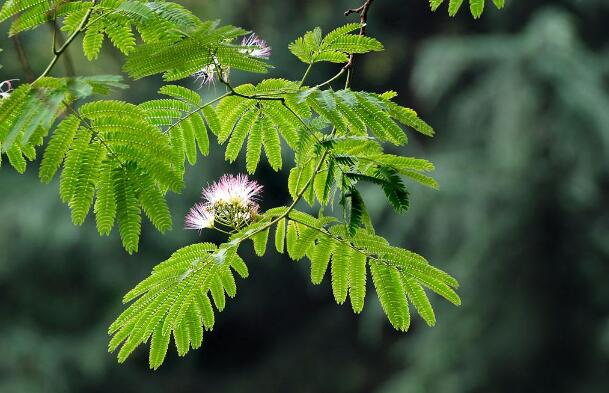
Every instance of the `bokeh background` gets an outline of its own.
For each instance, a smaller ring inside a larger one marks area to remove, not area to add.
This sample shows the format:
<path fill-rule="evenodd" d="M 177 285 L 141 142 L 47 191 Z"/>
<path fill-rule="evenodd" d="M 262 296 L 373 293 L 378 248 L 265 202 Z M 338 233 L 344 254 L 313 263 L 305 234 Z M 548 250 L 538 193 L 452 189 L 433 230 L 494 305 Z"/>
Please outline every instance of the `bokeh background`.
<path fill-rule="evenodd" d="M 173 349 L 159 372 L 149 371 L 144 347 L 121 366 L 107 350 L 106 328 L 121 309 L 121 296 L 175 249 L 198 240 L 197 233 L 181 230 L 182 216 L 197 198 L 201 186 L 227 172 L 243 172 L 243 163 L 225 164 L 220 149 L 188 171 L 186 191 L 170 199 L 176 229 L 162 237 L 145 224 L 139 255 L 126 256 L 116 233 L 100 239 L 91 218 L 81 229 L 71 225 L 68 208 L 59 202 L 57 182 L 47 186 L 38 183 L 35 164 L 22 177 L 5 165 L 0 170 L 0 393 L 126 392 L 317 392 L 322 393 L 609 392 L 609 55 L 609 0 L 509 0 L 503 12 L 488 8 L 480 21 L 473 21 L 466 11 L 451 19 L 443 11 L 432 15 L 425 0 L 377 0 L 370 11 L 369 32 L 384 41 L 387 51 L 357 59 L 353 88 L 377 91 L 397 90 L 400 103 L 414 108 L 438 130 L 434 140 L 411 134 L 411 143 L 399 152 L 434 160 L 442 190 L 434 191 L 412 185 L 412 209 L 398 217 L 373 190 L 363 191 L 378 230 L 393 242 L 419 252 L 460 279 L 463 304 L 459 309 L 434 297 L 439 324 L 429 329 L 418 317 L 406 335 L 391 330 L 371 290 L 362 316 L 355 317 L 348 306 L 335 305 L 327 278 L 318 288 L 308 282 L 308 263 L 294 263 L 272 253 L 262 259 L 247 255 L 252 277 L 238 283 L 238 295 L 219 316 L 214 332 L 205 336 L 204 348 L 179 359 Z M 203 18 L 218 18 L 256 31 L 273 45 L 274 74 L 298 80 L 304 69 L 287 51 L 287 43 L 317 24 L 327 30 L 348 21 L 342 13 L 360 1 L 288 0 L 191 0 L 182 2 Z M 69 50 L 78 74 L 120 73 L 121 57 L 108 48 L 98 62 L 86 63 L 77 44 Z M 50 29 L 23 34 L 22 40 L 34 69 L 39 72 L 49 59 Z M 277 175 L 264 165 L 255 177 L 266 186 L 265 207 L 286 202 L 286 171 Z M 4 24 L 1 29 L 0 79 L 25 78 Z M 160 80 L 151 78 L 136 83 L 121 97 L 135 102 L 154 97 Z M 336 68 L 318 67 L 312 77 L 324 81 Z M 253 80 L 250 75 L 234 75 L 237 81 Z M 219 94 L 213 88 L 201 94 Z M 58 65 L 55 76 L 65 72 Z"/>

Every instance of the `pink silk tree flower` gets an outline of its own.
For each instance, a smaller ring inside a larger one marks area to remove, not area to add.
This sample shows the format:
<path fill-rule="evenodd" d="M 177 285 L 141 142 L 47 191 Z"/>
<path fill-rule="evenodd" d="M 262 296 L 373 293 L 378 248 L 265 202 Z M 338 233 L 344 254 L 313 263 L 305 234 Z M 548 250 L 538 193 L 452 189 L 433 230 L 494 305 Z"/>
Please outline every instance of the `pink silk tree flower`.
<path fill-rule="evenodd" d="M 215 72 L 215 65 L 207 65 L 207 66 L 196 72 L 192 75 L 198 83 L 200 81 L 200 88 L 214 84 L 216 75 Z"/>
<path fill-rule="evenodd" d="M 225 233 L 232 233 L 253 222 L 257 217 L 259 213 L 258 199 L 263 188 L 259 183 L 241 174 L 235 175 L 225 174 L 217 181 L 202 189 L 202 201 L 194 205 L 185 217 L 185 229 L 192 229 L 201 231 L 207 228 L 212 228 Z"/>
<path fill-rule="evenodd" d="M 0 99 L 3 99 L 8 98 L 13 90 L 13 86 L 12 82 L 17 81 L 17 79 L 13 79 L 11 80 L 7 80 L 0 83 Z"/>
<path fill-rule="evenodd" d="M 208 208 L 204 203 L 199 202 L 192 207 L 188 213 L 185 218 L 185 229 L 201 230 L 214 227 L 214 215 L 213 211 Z"/>
<path fill-rule="evenodd" d="M 262 186 L 255 181 L 251 180 L 246 176 L 241 174 L 235 175 L 228 174 L 221 177 L 220 180 L 203 189 L 202 196 L 205 203 L 210 206 L 214 206 L 220 204 L 228 204 L 246 207 L 258 206 L 256 202 L 263 188 Z"/>
<path fill-rule="evenodd" d="M 258 215 L 259 207 L 257 201 L 262 189 L 261 185 L 244 175 L 225 175 L 215 182 L 202 189 L 202 201 L 193 207 L 186 217 L 186 229 L 197 229 L 212 228 L 223 231 L 216 224 L 220 225 L 232 231 L 238 230 L 254 221 Z"/>

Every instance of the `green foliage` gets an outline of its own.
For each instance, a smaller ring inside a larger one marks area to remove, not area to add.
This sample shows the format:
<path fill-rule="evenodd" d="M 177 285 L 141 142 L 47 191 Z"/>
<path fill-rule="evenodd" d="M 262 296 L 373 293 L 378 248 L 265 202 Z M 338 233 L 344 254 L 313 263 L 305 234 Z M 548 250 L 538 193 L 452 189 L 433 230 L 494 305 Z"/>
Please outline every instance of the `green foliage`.
<path fill-rule="evenodd" d="M 13 16 L 20 14 L 11 25 L 9 30 L 10 34 L 14 34 L 18 32 L 45 22 L 47 19 L 47 13 L 51 7 L 48 0 L 14 0 L 12 1 L 5 1 L 0 11 L 0 22 L 2 22 Z M 58 1 L 53 1 L 53 6 L 57 5 Z"/>
<path fill-rule="evenodd" d="M 274 170 L 280 170 L 283 166 L 280 137 L 293 149 L 298 145 L 298 132 L 303 125 L 295 114 L 298 109 L 295 93 L 298 89 L 296 83 L 280 79 L 268 79 L 255 86 L 249 84 L 236 87 L 235 92 L 240 95 L 233 95 L 223 98 L 217 107 L 217 112 L 222 113 L 218 138 L 220 143 L 228 142 L 226 152 L 226 157 L 230 162 L 235 161 L 247 138 L 246 160 L 248 173 L 254 173 L 258 165 L 263 147 L 269 163 Z"/>
<path fill-rule="evenodd" d="M 218 22 L 201 22 L 199 27 L 188 35 L 177 40 L 165 40 L 138 46 L 127 59 L 124 69 L 134 79 L 161 73 L 166 81 L 172 81 L 185 78 L 200 70 L 210 64 L 223 69 L 233 68 L 250 72 L 265 73 L 269 67 L 266 63 L 256 59 L 243 52 L 242 48 L 231 43 L 234 39 L 247 33 L 247 31 L 233 26 L 226 26 L 218 27 Z"/>
<path fill-rule="evenodd" d="M 322 30 L 318 27 L 311 31 L 309 31 L 302 37 L 300 37 L 289 45 L 290 51 L 303 62 L 309 64 L 320 62 L 343 63 L 347 62 L 350 54 L 361 54 L 373 51 L 383 51 L 383 45 L 377 40 L 373 38 L 361 35 L 351 34 L 354 30 L 359 30 L 361 26 L 358 22 L 345 25 L 334 30 L 322 38 Z"/>
<path fill-rule="evenodd" d="M 112 88 L 120 88 L 124 87 L 119 77 L 111 76 L 97 76 L 95 77 L 63 78 L 42 78 L 35 84 L 23 84 L 12 92 L 9 97 L 0 101 L 0 154 L 7 154 L 10 162 L 18 172 L 23 173 L 26 168 L 26 159 L 32 161 L 37 157 L 35 148 L 41 145 L 57 119 L 74 100 L 83 99 L 95 94 L 105 94 Z M 58 151 L 55 155 L 55 161 L 61 154 L 61 142 L 57 141 L 53 145 L 50 152 Z M 42 178 L 49 176 L 48 172 L 53 164 L 49 162 L 43 170 Z M 60 135 L 65 135 L 66 131 L 60 131 Z"/>
<path fill-rule="evenodd" d="M 477 19 L 481 16 L 484 10 L 486 0 L 469 0 L 470 10 L 473 17 Z M 457 14 L 464 2 L 464 0 L 449 0 L 448 12 L 451 17 Z M 438 9 L 446 0 L 429 0 L 431 9 L 434 11 Z M 502 9 L 505 5 L 505 0 L 492 0 L 493 4 L 499 9 Z"/>
<path fill-rule="evenodd" d="M 352 236 L 346 227 L 330 217 L 316 217 L 290 208 L 276 208 L 267 212 L 255 223 L 232 236 L 230 241 L 218 247 L 209 243 L 201 243 L 185 247 L 154 268 L 152 274 L 126 295 L 124 301 L 132 303 L 111 326 L 109 330 L 113 337 L 108 348 L 113 351 L 121 346 L 118 356 L 120 362 L 124 361 L 140 343 L 146 343 L 151 336 L 150 367 L 157 369 L 164 360 L 172 331 L 179 356 L 201 345 L 201 331 L 213 328 L 213 313 L 208 293 L 212 298 L 219 312 L 225 308 L 225 294 L 234 298 L 236 290 L 231 268 L 244 278 L 248 275 L 246 266 L 236 251 L 246 239 L 252 239 L 257 256 L 264 256 L 271 226 L 275 226 L 275 244 L 281 252 L 285 243 L 290 258 L 297 260 L 308 258 L 311 263 L 311 282 L 320 285 L 329 268 L 334 296 L 337 304 L 343 304 L 349 296 L 353 312 L 360 313 L 364 307 L 368 269 L 378 297 L 389 321 L 396 330 L 407 331 L 410 324 L 409 302 L 430 327 L 435 324 L 435 317 L 425 287 L 457 305 L 461 302 L 454 290 L 458 285 L 456 280 L 443 271 L 433 267 L 422 257 L 409 251 L 390 246 L 385 239 L 361 228 Z"/>
<path fill-rule="evenodd" d="M 290 256 L 294 259 L 300 259 L 306 255 L 311 261 L 311 279 L 314 284 L 320 284 L 329 263 L 331 265 L 332 287 L 337 304 L 342 304 L 349 292 L 353 309 L 357 313 L 362 310 L 365 292 L 366 274 L 366 264 L 370 268 L 377 294 L 392 325 L 399 330 L 407 330 L 409 321 L 406 295 L 413 298 L 413 303 L 428 324 L 433 325 L 426 294 L 419 286 L 425 286 L 457 305 L 461 302 L 452 289 L 457 286 L 456 281 L 445 273 L 430 266 L 426 260 L 419 255 L 391 246 L 382 238 L 365 229 L 360 229 L 352 236 L 343 224 L 333 224 L 328 227 L 327 218 L 323 217 L 317 219 L 299 211 L 292 211 L 289 216 L 289 224 L 293 229 L 288 231 L 287 243 L 288 249 L 294 250 Z M 412 284 L 405 286 L 401 281 L 407 281 Z"/>
<path fill-rule="evenodd" d="M 326 111 L 326 117 L 333 117 L 334 121 L 330 123 L 334 126 L 330 134 L 318 134 L 319 146 L 331 152 L 318 171 L 314 182 L 308 184 L 303 196 L 311 205 L 315 197 L 323 207 L 330 204 L 337 191 L 341 191 L 343 205 L 350 201 L 351 209 L 351 227 L 360 226 L 366 213 L 362 198 L 355 188 L 358 182 L 368 182 L 379 186 L 397 212 L 405 212 L 409 205 L 409 194 L 400 176 L 401 175 L 431 188 L 438 188 L 436 181 L 425 173 L 435 170 L 433 164 L 425 160 L 411 157 L 402 157 L 384 153 L 381 141 L 390 141 L 396 145 L 406 141 L 406 135 L 385 109 L 387 103 L 394 104 L 390 101 L 378 101 L 379 96 L 348 91 L 339 91 L 335 96 L 360 96 L 372 98 L 372 102 L 377 104 L 374 117 L 358 120 L 357 114 L 361 108 L 356 105 L 348 117 L 341 105 L 334 104 L 334 112 Z M 291 170 L 288 185 L 291 194 L 294 198 L 302 191 L 307 179 L 315 172 L 315 157 L 320 153 L 313 143 L 307 143 L 304 148 L 297 151 L 296 166 Z M 383 124 L 387 127 L 379 132 Z M 333 98 L 334 93 L 326 95 Z M 335 126 L 342 122 L 344 126 Z M 425 134 L 434 134 L 429 127 L 430 132 Z"/>
<path fill-rule="evenodd" d="M 62 22 L 61 30 L 69 34 L 84 32 L 83 47 L 84 53 L 89 60 L 97 58 L 105 37 L 124 54 L 129 54 L 135 48 L 136 40 L 134 31 L 139 33 L 142 40 L 147 43 L 158 42 L 171 42 L 182 37 L 203 23 L 180 4 L 156 0 L 151 1 L 137 0 L 106 0 L 92 1 L 36 0 L 13 0 L 5 2 L 0 12 L 0 23 L 11 17 L 15 17 L 9 30 L 11 35 L 37 27 L 47 22 Z"/>
<path fill-rule="evenodd" d="M 214 109 L 210 106 L 203 103 L 199 94 L 182 86 L 166 85 L 161 88 L 159 93 L 171 97 L 170 99 L 163 99 L 148 101 L 139 105 L 139 108 L 144 110 L 146 119 L 169 135 L 174 150 L 173 161 L 176 168 L 183 174 L 185 159 L 191 165 L 196 164 L 198 155 L 197 150 L 204 156 L 208 155 L 210 144 L 208 130 L 215 134 L 219 132 L 219 120 Z"/>
<path fill-rule="evenodd" d="M 367 282 L 371 281 L 386 316 L 395 329 L 406 332 L 411 324 L 410 303 L 430 326 L 436 322 L 425 288 L 458 305 L 457 281 L 415 253 L 391 246 L 375 231 L 358 186 L 364 181 L 379 187 L 398 214 L 410 207 L 410 196 L 404 178 L 437 189 L 437 183 L 427 174 L 435 169 L 429 161 L 385 152 L 385 145 L 402 146 L 409 142 L 404 127 L 432 137 L 435 131 L 412 110 L 396 103 L 394 91 L 381 94 L 350 90 L 348 76 L 345 88 L 336 91 L 331 84 L 347 74 L 347 65 L 328 81 L 309 87 L 304 84 L 312 66 L 317 62 L 347 63 L 353 55 L 384 50 L 379 40 L 363 35 L 361 24 L 353 23 L 334 29 L 324 36 L 318 27 L 290 44 L 289 50 L 309 67 L 300 82 L 276 78 L 233 87 L 227 77 L 231 69 L 264 74 L 271 67 L 250 47 L 235 41 L 249 32 L 241 28 L 198 19 L 182 6 L 171 2 L 135 0 L 65 1 L 14 0 L 5 2 L 0 12 L 0 22 L 13 17 L 10 35 L 50 22 L 69 35 L 59 49 L 53 41 L 54 57 L 43 75 L 31 84 L 24 83 L 0 101 L 0 150 L 19 173 L 26 170 L 26 160 L 36 159 L 36 149 L 48 137 L 39 172 L 40 181 L 48 184 L 60 170 L 59 195 L 71 210 L 73 224 L 82 225 L 93 208 L 99 234 L 108 235 L 116 224 L 126 252 L 138 252 L 143 213 L 161 234 L 172 228 L 172 218 L 166 199 L 167 192 L 181 191 L 187 165 L 210 153 L 210 134 L 225 146 L 225 159 L 233 163 L 245 149 L 245 170 L 253 175 L 259 167 L 263 150 L 272 169 L 279 172 L 285 163 L 282 142 L 293 152 L 295 164 L 289 173 L 288 188 L 293 200 L 291 206 L 270 209 L 229 233 L 229 240 L 219 245 L 200 243 L 184 247 L 153 269 L 152 274 L 126 295 L 124 301 L 131 304 L 110 327 L 110 352 L 118 349 L 118 361 L 123 362 L 140 344 L 150 342 L 150 367 L 156 369 L 163 363 L 172 336 L 179 356 L 202 345 L 204 331 L 213 329 L 215 317 L 210 298 L 219 312 L 226 307 L 226 298 L 237 295 L 233 269 L 245 279 L 248 268 L 236 252 L 242 243 L 251 239 L 256 254 L 264 257 L 272 228 L 276 250 L 297 261 L 306 258 L 311 262 L 311 282 L 320 285 L 329 270 L 335 302 L 342 305 L 349 298 L 354 313 L 363 311 Z M 225 94 L 205 103 L 197 92 L 178 85 L 164 85 L 158 92 L 164 97 L 135 105 L 121 100 L 83 100 L 96 93 L 107 94 L 111 88 L 123 86 L 117 77 L 51 78 L 47 75 L 63 52 L 79 33 L 83 35 L 83 52 L 90 61 L 98 57 L 106 37 L 127 58 L 123 69 L 133 80 L 162 73 L 164 81 L 176 81 L 206 70 L 228 89 Z M 302 199 L 322 207 L 317 218 L 293 208 Z M 343 219 L 323 215 L 325 207 L 343 206 Z M 485 2 L 470 0 L 474 16 L 480 16 Z M 448 4 L 453 15 L 462 3 L 453 0 Z M 442 1 L 432 1 L 432 8 L 437 8 Z"/>
<path fill-rule="evenodd" d="M 243 278 L 248 276 L 247 267 L 242 259 L 237 255 L 235 247 L 225 246 L 219 248 L 210 243 L 197 243 L 177 251 L 167 260 L 156 266 L 149 277 L 124 296 L 124 302 L 133 302 L 108 329 L 113 336 L 109 344 L 109 350 L 113 351 L 120 347 L 118 354 L 119 361 L 123 362 L 139 344 L 146 343 L 151 337 L 150 367 L 156 369 L 163 363 L 172 333 L 179 356 L 183 356 L 191 349 L 196 349 L 201 346 L 204 333 L 213 329 L 215 317 L 209 295 L 219 312 L 225 308 L 225 294 L 232 298 L 236 295 L 236 287 L 233 270 Z"/>
<path fill-rule="evenodd" d="M 311 188 L 316 187 L 318 198 L 324 205 L 328 203 L 329 187 L 342 181 L 334 179 L 342 173 L 340 166 L 354 166 L 363 171 L 357 175 L 371 174 L 373 170 L 380 173 L 379 180 L 386 176 L 380 176 L 393 170 L 431 187 L 438 187 L 432 179 L 418 172 L 433 170 L 433 166 L 425 161 L 382 154 L 381 142 L 389 142 L 395 145 L 406 144 L 407 138 L 399 123 L 408 126 L 426 135 L 433 135 L 433 130 L 411 110 L 397 105 L 388 96 L 348 90 L 333 91 L 299 87 L 296 83 L 278 79 L 269 79 L 256 86 L 247 84 L 235 87 L 235 94 L 222 99 L 216 110 L 222 113 L 218 138 L 220 143 L 228 142 L 226 153 L 227 161 L 235 161 L 247 139 L 246 161 L 248 173 L 254 173 L 258 164 L 263 146 L 269 162 L 274 170 L 281 169 L 280 136 L 297 154 L 297 166 L 291 171 L 289 187 L 292 196 L 296 195 L 312 171 L 315 164 L 313 157 L 320 152 L 313 147 L 331 149 L 340 156 L 332 155 L 330 163 L 325 164 L 316 184 L 311 184 Z M 333 133 L 331 137 L 321 132 L 330 132 L 330 127 Z M 379 164 L 387 168 L 378 170 Z M 363 164 L 358 167 L 355 162 Z"/>
<path fill-rule="evenodd" d="M 131 253 L 138 250 L 142 211 L 161 233 L 172 228 L 170 213 L 165 198 L 166 191 L 178 191 L 182 188 L 185 159 L 194 165 L 197 156 L 196 145 L 202 154 L 208 154 L 209 142 L 206 127 L 218 134 L 219 121 L 212 107 L 207 107 L 199 114 L 202 106 L 199 94 L 179 86 L 166 86 L 160 91 L 173 99 L 153 100 L 137 106 L 119 101 L 96 101 L 84 104 L 76 111 L 72 103 L 96 93 L 106 94 L 113 87 L 123 87 L 119 78 L 111 76 L 99 76 L 87 78 L 42 78 L 33 85 L 23 84 L 0 102 L 0 145 L 10 164 L 21 174 L 26 168 L 26 160 L 36 159 L 36 147 L 42 144 L 45 137 L 50 135 L 42 158 L 39 175 L 41 182 L 50 183 L 61 167 L 60 197 L 71 209 L 73 223 L 82 225 L 93 205 L 99 232 L 104 236 L 110 233 L 116 218 L 125 249 Z M 53 126 L 60 116 L 64 117 L 53 131 Z M 175 151 L 184 152 L 180 157 L 176 156 Z"/>
<path fill-rule="evenodd" d="M 60 182 L 60 195 L 62 200 L 70 206 L 73 221 L 77 226 L 83 223 L 94 202 L 96 194 L 95 211 L 100 234 L 109 234 L 117 216 L 123 243 L 128 252 L 137 252 L 141 221 L 139 210 L 143 210 L 159 231 L 163 232 L 171 228 L 171 220 L 164 196 L 166 190 L 179 191 L 182 186 L 182 177 L 171 159 L 173 150 L 168 136 L 145 119 L 144 112 L 134 105 L 118 101 L 97 101 L 83 105 L 78 111 L 74 111 L 70 102 L 87 97 L 96 92 L 107 93 L 110 87 L 122 87 L 117 77 L 96 77 L 69 79 L 44 78 L 33 85 L 24 84 L 0 103 L 3 115 L 0 121 L 2 152 L 7 154 L 10 163 L 20 172 L 25 171 L 25 158 L 32 161 L 36 156 L 35 146 L 41 145 L 44 137 L 50 133 L 49 141 L 42 158 L 39 175 L 42 182 L 49 183 L 63 164 Z M 49 131 L 56 120 L 63 112 L 72 113 L 59 122 L 53 133 Z"/>
<path fill-rule="evenodd" d="M 111 229 L 115 208 L 121 236 L 126 250 L 130 252 L 137 251 L 141 221 L 140 213 L 142 209 L 158 230 L 163 232 L 171 228 L 171 219 L 164 196 L 166 190 L 179 191 L 182 186 L 182 179 L 172 160 L 172 147 L 169 137 L 145 119 L 145 113 L 137 106 L 119 101 L 98 101 L 81 106 L 78 113 L 63 120 L 58 127 L 60 132 L 52 135 L 41 166 L 41 179 L 47 182 L 51 179 L 65 155 L 65 161 L 60 183 L 60 194 L 63 201 L 68 203 L 72 210 L 74 224 L 82 224 L 93 202 L 95 190 L 101 189 L 102 200 L 95 204 L 99 232 L 106 235 Z M 90 163 L 91 151 L 95 151 L 96 159 Z M 104 211 L 103 206 L 109 206 L 110 212 Z M 66 137 L 75 134 L 71 141 Z M 112 181 L 112 188 L 106 182 Z M 113 193 L 115 202 L 111 202 Z M 88 191 L 83 195 L 82 189 Z"/>

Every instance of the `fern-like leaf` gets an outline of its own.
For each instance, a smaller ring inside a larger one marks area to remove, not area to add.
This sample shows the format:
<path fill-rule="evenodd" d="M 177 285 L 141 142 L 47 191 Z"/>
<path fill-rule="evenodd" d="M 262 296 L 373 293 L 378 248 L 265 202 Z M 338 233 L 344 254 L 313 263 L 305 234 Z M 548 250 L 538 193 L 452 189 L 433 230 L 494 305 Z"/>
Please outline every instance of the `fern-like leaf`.
<path fill-rule="evenodd" d="M 486 0 L 469 0 L 470 10 L 471 14 L 475 19 L 479 18 L 482 14 L 484 10 Z M 455 16 L 462 6 L 465 0 L 449 0 L 448 12 L 450 16 Z M 446 0 L 429 0 L 432 11 L 437 10 Z M 505 6 L 505 0 L 491 0 L 498 10 Z"/>
<path fill-rule="evenodd" d="M 176 252 L 167 260 L 156 266 L 150 276 L 126 295 L 125 301 L 134 301 L 110 327 L 109 333 L 113 335 L 109 347 L 112 352 L 121 346 L 118 355 L 120 362 L 124 361 L 140 343 L 145 343 L 151 336 L 150 367 L 156 369 L 163 363 L 172 334 L 179 355 L 183 356 L 192 348 L 198 348 L 202 343 L 204 334 L 203 329 L 212 330 L 214 323 L 214 312 L 207 294 L 211 294 L 217 309 L 221 311 L 225 306 L 225 294 L 233 298 L 237 292 L 232 270 L 243 276 L 247 276 L 247 269 L 233 248 L 218 248 L 208 243 L 199 243 L 184 248 Z"/>
<path fill-rule="evenodd" d="M 320 62 L 345 63 L 348 59 L 350 54 L 357 54 L 383 50 L 383 46 L 379 41 L 374 38 L 350 33 L 360 28 L 361 24 L 353 23 L 345 25 L 334 30 L 322 38 L 322 30 L 318 27 L 311 31 L 307 32 L 289 45 L 290 51 L 303 62 L 309 64 Z"/>

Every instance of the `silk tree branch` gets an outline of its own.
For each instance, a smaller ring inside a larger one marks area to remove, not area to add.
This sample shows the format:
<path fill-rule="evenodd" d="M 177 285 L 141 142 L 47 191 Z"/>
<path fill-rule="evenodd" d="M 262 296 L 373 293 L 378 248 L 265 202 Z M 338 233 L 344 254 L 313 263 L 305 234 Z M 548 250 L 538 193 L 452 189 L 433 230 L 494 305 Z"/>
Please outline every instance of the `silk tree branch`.
<path fill-rule="evenodd" d="M 59 31 L 59 27 L 57 24 L 56 16 L 49 24 L 53 32 L 54 37 L 54 52 L 55 54 L 56 45 L 63 46 L 65 43 L 65 37 Z M 65 70 L 67 76 L 74 77 L 76 73 L 73 59 L 69 51 L 65 50 L 63 54 L 63 62 Z"/>
<path fill-rule="evenodd" d="M 359 35 L 366 35 L 366 30 L 368 18 L 368 13 L 371 6 L 374 0 L 366 0 L 360 7 L 346 10 L 344 13 L 345 17 L 355 13 L 360 15 L 360 23 L 361 25 Z M 347 63 L 343 68 L 348 71 L 352 69 L 354 61 L 354 54 L 351 54 Z"/>
<path fill-rule="evenodd" d="M 85 28 L 90 18 L 94 11 L 96 2 L 94 1 L 93 5 L 87 12 L 81 21 L 79 25 L 70 36 L 66 38 L 65 42 L 58 48 L 55 47 L 56 41 L 56 37 L 54 34 L 53 41 L 53 57 L 49 64 L 43 72 L 33 83 L 34 84 L 42 78 L 47 76 L 56 64 L 59 59 L 64 53 L 68 47 L 74 40 Z"/>

